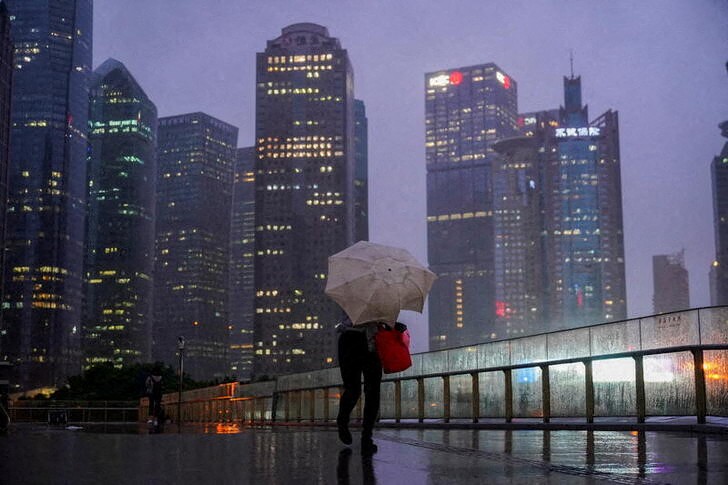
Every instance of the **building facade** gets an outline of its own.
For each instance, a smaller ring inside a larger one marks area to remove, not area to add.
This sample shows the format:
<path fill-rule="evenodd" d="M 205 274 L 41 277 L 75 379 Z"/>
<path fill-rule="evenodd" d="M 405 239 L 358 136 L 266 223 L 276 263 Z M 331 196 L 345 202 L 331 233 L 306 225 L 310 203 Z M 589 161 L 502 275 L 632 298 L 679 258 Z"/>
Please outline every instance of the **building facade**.
<path fill-rule="evenodd" d="M 136 362 L 151 361 L 152 304 L 154 255 L 154 223 L 155 209 L 157 109 L 123 64 L 110 58 L 94 71 L 91 86 L 89 112 L 88 195 L 85 273 L 86 286 L 83 321 L 83 350 L 85 367 L 107 362 L 119 367 Z"/>
<path fill-rule="evenodd" d="M 368 200 L 368 121 L 366 115 L 366 111 L 364 102 L 360 100 L 355 100 L 354 108 L 355 130 L 355 174 L 354 185 L 355 207 L 355 241 L 369 241 Z"/>
<path fill-rule="evenodd" d="M 687 269 L 685 267 L 684 254 L 684 250 L 677 253 L 666 255 L 657 255 L 653 256 L 653 286 L 654 288 L 653 299 L 654 314 L 666 313 L 676 311 L 685 310 L 690 308 L 689 288 L 689 277 Z"/>
<path fill-rule="evenodd" d="M 713 158 L 711 169 L 714 232 L 716 255 L 710 272 L 711 280 L 711 305 L 728 305 L 728 141 L 723 146 L 720 154 Z M 728 119 L 719 125 L 723 137 L 728 138 Z"/>
<path fill-rule="evenodd" d="M 491 145 L 496 141 L 516 134 L 517 102 L 517 86 L 515 81 L 494 63 L 431 72 L 425 75 L 426 94 L 425 98 L 428 256 L 430 267 L 438 276 L 429 296 L 430 350 L 468 344 L 506 336 L 505 330 L 496 328 L 494 213 L 492 167 L 496 154 Z"/>
<path fill-rule="evenodd" d="M 254 303 L 255 287 L 254 283 L 255 219 L 255 147 L 238 148 L 234 173 L 231 234 L 229 308 L 231 330 L 230 335 L 230 375 L 241 381 L 250 380 L 252 374 Z"/>
<path fill-rule="evenodd" d="M 541 181 L 541 160 L 535 138 L 526 136 L 516 136 L 496 142 L 493 147 L 501 156 L 495 158 L 492 165 L 494 192 L 493 208 L 495 292 L 495 327 L 499 334 L 512 337 L 540 330 L 544 317 L 544 282 L 542 236 L 543 219 Z"/>
<path fill-rule="evenodd" d="M 556 164 L 552 161 L 558 158 L 558 143 L 554 133 L 561 123 L 559 109 L 521 113 L 517 121 L 521 136 L 527 137 L 533 140 L 533 145 L 536 149 L 536 159 L 535 164 L 538 168 L 538 177 L 535 191 L 539 198 L 540 217 L 538 217 L 537 228 L 539 235 L 538 241 L 539 251 L 538 263 L 533 270 L 539 279 L 531 284 L 540 285 L 541 294 L 537 301 L 540 305 L 536 319 L 530 333 L 547 331 L 552 327 L 551 316 L 551 303 L 556 300 L 555 294 L 556 289 L 550 282 L 548 258 L 555 253 L 555 239 L 549 236 L 549 229 L 556 221 L 555 208 L 556 198 L 546 196 L 554 191 L 554 187 L 560 182 L 558 171 L 552 169 Z"/>
<path fill-rule="evenodd" d="M 593 120 L 589 120 L 587 106 L 582 104 L 581 79 L 573 76 L 564 78 L 565 104 L 558 110 L 558 119 L 554 120 L 550 111 L 523 116 L 524 129 L 539 139 L 539 152 L 542 157 L 543 229 L 545 292 L 545 319 L 551 328 L 573 327 L 626 318 L 626 297 L 619 142 L 618 113 L 610 110 Z M 527 126 L 525 119 L 536 120 L 536 125 Z"/>
<path fill-rule="evenodd" d="M 14 46 L 12 42 L 10 18 L 5 2 L 0 2 L 0 241 L 5 248 L 5 236 L 8 189 L 8 176 L 10 152 L 10 147 L 9 143 L 10 135 L 12 82 L 14 65 L 13 61 L 14 53 Z M 0 254 L 0 298 L 3 293 L 2 288 L 3 281 L 4 255 L 4 249 Z M 0 336 L 0 360 L 3 354 L 2 336 Z M 1 323 L 2 317 L 2 311 L 0 307 L 0 329 L 4 328 Z"/>
<path fill-rule="evenodd" d="M 159 119 L 157 158 L 158 162 L 154 291 L 154 332 L 153 353 L 154 359 L 177 366 L 177 337 L 184 337 L 185 371 L 196 379 L 222 378 L 229 372 L 228 357 L 229 344 L 228 297 L 232 190 L 238 128 L 203 113 L 192 113 Z"/>
<path fill-rule="evenodd" d="M 15 54 L 15 68 L 13 84 L 8 210 L 6 233 L 6 261 L 4 269 L 3 322 L 0 357 L 15 364 L 15 382 L 22 388 L 62 385 L 68 375 L 78 374 L 81 369 L 81 336 L 86 180 L 87 123 L 92 53 L 92 0 L 8 0 Z"/>
<path fill-rule="evenodd" d="M 618 112 L 610 110 L 589 122 L 587 107 L 581 105 L 581 78 L 564 78 L 565 104 L 561 111 L 561 128 L 554 129 L 554 135 L 558 140 L 559 159 L 551 165 L 558 173 L 561 181 L 550 188 L 548 195 L 558 201 L 551 206 L 557 224 L 549 229 L 549 236 L 556 241 L 554 254 L 547 256 L 554 298 L 551 303 L 551 321 L 569 326 L 579 326 L 605 321 L 626 319 L 626 290 L 625 277 Z"/>
<path fill-rule="evenodd" d="M 316 24 L 304 23 L 284 27 L 280 36 L 268 42 L 265 51 L 257 54 L 256 166 L 255 305 L 255 341 L 254 374 L 261 377 L 334 365 L 336 357 L 336 337 L 333 327 L 342 317 L 342 310 L 324 294 L 329 256 L 351 245 L 355 235 L 355 136 L 353 71 L 347 52 L 336 38 L 330 36 L 326 28 Z"/>

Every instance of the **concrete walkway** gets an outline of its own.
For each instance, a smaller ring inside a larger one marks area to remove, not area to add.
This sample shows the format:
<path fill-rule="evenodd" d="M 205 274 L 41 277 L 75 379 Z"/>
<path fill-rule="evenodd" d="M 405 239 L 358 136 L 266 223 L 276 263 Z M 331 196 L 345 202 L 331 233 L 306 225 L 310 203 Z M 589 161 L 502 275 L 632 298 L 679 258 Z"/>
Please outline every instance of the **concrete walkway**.
<path fill-rule="evenodd" d="M 103 426 L 72 430 L 35 425 L 14 425 L 6 436 L 0 436 L 0 484 L 201 484 L 407 484 L 568 484 L 621 483 L 728 484 L 728 436 L 720 434 L 696 434 L 687 432 L 548 430 L 412 429 L 381 428 L 374 434 L 380 451 L 372 458 L 361 458 L 356 437 L 351 449 L 340 445 L 334 428 L 296 427 L 241 428 L 229 425 L 185 426 L 179 434 L 172 425 L 163 434 L 148 434 L 145 426 Z"/>

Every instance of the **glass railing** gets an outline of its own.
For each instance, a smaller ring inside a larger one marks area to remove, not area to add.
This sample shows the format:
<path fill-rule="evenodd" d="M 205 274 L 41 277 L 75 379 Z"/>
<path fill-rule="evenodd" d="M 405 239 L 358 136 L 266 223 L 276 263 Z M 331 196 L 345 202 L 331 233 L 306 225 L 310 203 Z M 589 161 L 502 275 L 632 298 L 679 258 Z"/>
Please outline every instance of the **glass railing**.
<path fill-rule="evenodd" d="M 26 422 L 46 422 L 50 424 L 84 423 L 95 422 L 101 423 L 120 422 L 137 422 L 141 416 L 140 409 L 135 401 L 90 401 L 20 400 L 15 402 L 9 407 L 7 416 L 11 423 Z"/>
<path fill-rule="evenodd" d="M 710 307 L 584 327 L 413 355 L 413 366 L 402 373 L 385 375 L 382 385 L 381 420 L 436 420 L 498 418 L 510 423 L 515 418 L 539 418 L 546 422 L 553 418 L 570 417 L 592 422 L 595 417 L 634 417 L 637 422 L 644 422 L 647 416 L 696 416 L 699 423 L 705 422 L 706 416 L 728 416 L 728 307 Z M 228 386 L 229 394 L 221 395 L 219 386 L 184 393 L 179 407 L 183 421 L 196 422 L 225 421 L 258 422 L 321 422 L 335 419 L 342 382 L 337 367 L 318 371 L 280 376 L 274 381 Z M 176 420 L 177 394 L 165 395 L 166 412 Z M 361 413 L 361 401 L 355 413 Z"/>

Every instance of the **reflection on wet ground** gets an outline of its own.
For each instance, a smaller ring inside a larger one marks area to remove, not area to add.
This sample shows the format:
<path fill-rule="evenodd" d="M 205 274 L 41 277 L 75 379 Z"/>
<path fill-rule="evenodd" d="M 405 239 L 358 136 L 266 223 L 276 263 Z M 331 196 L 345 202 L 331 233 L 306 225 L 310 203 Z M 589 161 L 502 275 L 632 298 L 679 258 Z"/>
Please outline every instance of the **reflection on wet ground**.
<path fill-rule="evenodd" d="M 665 432 L 427 429 L 381 429 L 375 435 L 380 451 L 372 458 L 361 457 L 356 443 L 351 449 L 340 445 L 334 428 L 288 427 L 244 427 L 228 424 L 184 426 L 179 434 L 174 425 L 167 426 L 167 433 L 149 434 L 146 425 L 101 425 L 72 430 L 34 425 L 15 425 L 6 436 L 0 436 L 0 483 L 81 483 L 166 483 L 357 484 L 465 484 L 474 483 L 513 484 L 668 483 L 677 484 L 728 484 L 728 435 Z"/>

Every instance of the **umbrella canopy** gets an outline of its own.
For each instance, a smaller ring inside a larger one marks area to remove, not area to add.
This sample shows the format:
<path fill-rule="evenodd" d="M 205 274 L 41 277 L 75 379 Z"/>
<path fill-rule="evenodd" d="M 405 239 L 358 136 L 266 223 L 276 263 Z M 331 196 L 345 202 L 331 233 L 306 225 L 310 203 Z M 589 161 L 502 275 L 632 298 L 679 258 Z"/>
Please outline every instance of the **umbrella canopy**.
<path fill-rule="evenodd" d="M 328 258 L 329 273 L 325 293 L 341 306 L 355 325 L 375 321 L 394 323 L 401 309 L 422 312 L 425 299 L 437 276 L 417 261 L 407 250 L 364 241 L 360 241 L 346 249 Z"/>

